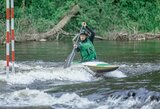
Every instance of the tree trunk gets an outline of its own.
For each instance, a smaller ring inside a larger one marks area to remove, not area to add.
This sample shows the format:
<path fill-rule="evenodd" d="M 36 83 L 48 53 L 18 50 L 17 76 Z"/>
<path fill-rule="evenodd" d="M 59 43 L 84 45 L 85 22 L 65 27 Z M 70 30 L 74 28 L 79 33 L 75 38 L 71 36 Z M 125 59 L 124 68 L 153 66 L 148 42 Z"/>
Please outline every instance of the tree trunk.
<path fill-rule="evenodd" d="M 52 29 L 45 33 L 35 34 L 25 34 L 25 38 L 22 40 L 19 41 L 39 41 L 41 39 L 47 39 L 52 36 L 60 32 L 61 30 L 62 32 L 62 29 L 70 20 L 79 10 L 81 8 L 77 5 L 73 6 L 73 7 L 70 12 L 65 15 L 59 23 L 52 28 Z"/>

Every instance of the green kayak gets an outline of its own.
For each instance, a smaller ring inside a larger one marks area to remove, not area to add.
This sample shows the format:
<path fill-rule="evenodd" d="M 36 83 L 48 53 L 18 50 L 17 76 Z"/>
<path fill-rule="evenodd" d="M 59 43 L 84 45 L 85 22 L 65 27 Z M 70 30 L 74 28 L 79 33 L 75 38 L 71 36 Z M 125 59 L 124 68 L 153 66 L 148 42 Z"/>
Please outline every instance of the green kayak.
<path fill-rule="evenodd" d="M 97 73 L 103 73 L 116 70 L 119 66 L 115 65 L 112 65 L 105 62 L 93 61 L 89 62 L 84 62 L 80 64 L 84 64 L 82 65 L 89 67 L 91 70 Z"/>

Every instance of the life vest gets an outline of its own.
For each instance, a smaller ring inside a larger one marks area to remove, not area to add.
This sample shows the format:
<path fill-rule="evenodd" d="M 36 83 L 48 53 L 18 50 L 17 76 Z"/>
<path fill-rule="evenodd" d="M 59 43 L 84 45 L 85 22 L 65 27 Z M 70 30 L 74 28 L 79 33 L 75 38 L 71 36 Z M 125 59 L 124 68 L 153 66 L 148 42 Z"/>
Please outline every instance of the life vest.
<path fill-rule="evenodd" d="M 85 41 L 86 42 L 80 42 L 79 45 L 80 53 L 82 58 L 82 62 L 94 60 L 96 59 L 96 54 L 95 49 L 92 42 L 87 38 Z"/>

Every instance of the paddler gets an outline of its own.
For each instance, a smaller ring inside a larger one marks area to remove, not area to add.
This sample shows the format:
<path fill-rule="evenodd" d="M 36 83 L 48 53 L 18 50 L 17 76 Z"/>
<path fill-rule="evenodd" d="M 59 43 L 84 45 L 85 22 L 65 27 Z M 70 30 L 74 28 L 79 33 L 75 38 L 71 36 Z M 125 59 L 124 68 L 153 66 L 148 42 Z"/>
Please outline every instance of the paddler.
<path fill-rule="evenodd" d="M 76 47 L 78 52 L 80 52 L 81 56 L 81 62 L 93 61 L 96 60 L 96 53 L 93 43 L 95 37 L 95 33 L 87 26 L 86 22 L 82 22 L 82 26 L 83 28 L 81 32 L 80 33 L 80 42 L 77 44 L 73 44 L 74 47 Z"/>

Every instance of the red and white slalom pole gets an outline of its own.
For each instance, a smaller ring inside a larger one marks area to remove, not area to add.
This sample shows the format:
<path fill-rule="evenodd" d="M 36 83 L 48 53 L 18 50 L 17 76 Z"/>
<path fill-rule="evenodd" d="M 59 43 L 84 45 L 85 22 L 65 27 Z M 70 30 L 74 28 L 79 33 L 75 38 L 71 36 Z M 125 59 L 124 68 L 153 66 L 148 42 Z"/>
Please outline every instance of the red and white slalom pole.
<path fill-rule="evenodd" d="M 10 54 L 9 56 L 10 52 L 9 54 L 10 48 L 10 9 L 9 0 L 6 0 L 6 69 L 7 79 L 9 76 L 9 68 Z"/>
<path fill-rule="evenodd" d="M 14 42 L 15 44 L 14 30 L 14 0 L 11 0 L 11 42 L 12 56 L 12 73 L 16 72 L 15 71 L 14 67 L 15 59 L 15 49 L 14 44 L 15 46 Z"/>

